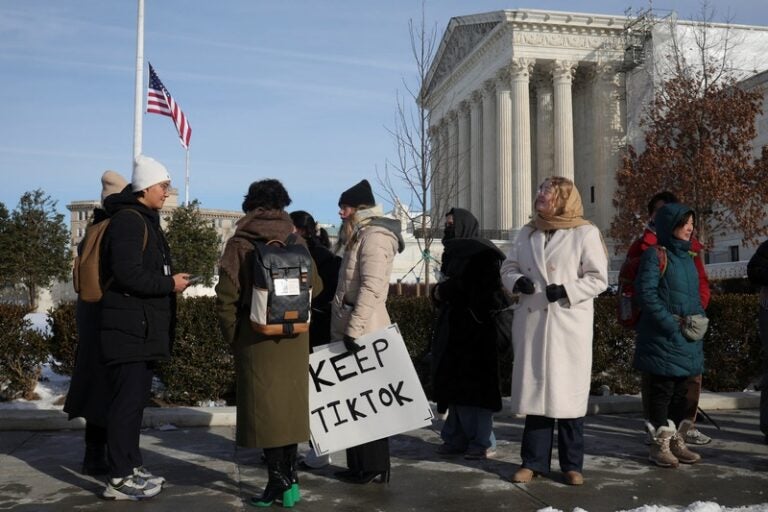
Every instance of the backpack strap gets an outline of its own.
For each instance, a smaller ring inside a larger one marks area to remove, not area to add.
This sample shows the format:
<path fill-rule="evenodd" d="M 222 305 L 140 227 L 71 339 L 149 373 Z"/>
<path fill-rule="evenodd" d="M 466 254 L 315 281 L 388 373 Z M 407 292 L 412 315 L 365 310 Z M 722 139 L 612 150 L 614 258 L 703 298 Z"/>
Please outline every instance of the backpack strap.
<path fill-rule="evenodd" d="M 144 232 L 142 249 L 142 253 L 145 251 L 148 243 L 148 231 L 146 223 L 142 214 L 137 211 L 133 209 L 126 209 L 120 211 L 129 211 L 139 216 L 143 224 L 144 228 Z M 116 215 L 121 212 L 117 212 Z"/>
<path fill-rule="evenodd" d="M 128 211 L 132 212 L 140 218 L 144 228 L 143 242 L 142 247 L 142 254 L 144 253 L 148 244 L 148 229 L 145 221 L 142 214 L 137 211 L 133 209 L 125 209 L 117 212 L 113 215 L 110 219 L 117 215 L 123 211 Z M 104 293 L 108 290 L 114 280 L 112 275 L 105 283 L 103 289 Z"/>

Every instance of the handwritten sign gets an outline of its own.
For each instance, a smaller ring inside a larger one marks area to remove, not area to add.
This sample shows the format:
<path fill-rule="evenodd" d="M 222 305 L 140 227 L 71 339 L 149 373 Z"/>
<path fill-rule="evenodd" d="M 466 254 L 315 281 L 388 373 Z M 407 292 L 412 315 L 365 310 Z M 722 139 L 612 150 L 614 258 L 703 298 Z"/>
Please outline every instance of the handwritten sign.
<path fill-rule="evenodd" d="M 394 324 L 382 330 L 359 338 L 355 341 L 364 348 L 355 354 L 349 353 L 342 342 L 336 342 L 317 348 L 310 356 L 310 368 L 309 393 L 311 437 L 315 451 L 322 455 L 415 429 L 430 425 L 433 415 L 398 328 Z"/>

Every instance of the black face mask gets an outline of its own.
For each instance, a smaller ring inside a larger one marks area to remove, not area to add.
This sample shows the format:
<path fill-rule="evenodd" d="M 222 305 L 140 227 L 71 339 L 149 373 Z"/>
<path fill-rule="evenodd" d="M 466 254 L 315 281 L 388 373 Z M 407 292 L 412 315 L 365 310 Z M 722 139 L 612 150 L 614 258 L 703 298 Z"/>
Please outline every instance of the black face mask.
<path fill-rule="evenodd" d="M 455 226 L 453 225 L 448 225 L 444 227 L 443 241 L 448 240 L 455 238 Z"/>

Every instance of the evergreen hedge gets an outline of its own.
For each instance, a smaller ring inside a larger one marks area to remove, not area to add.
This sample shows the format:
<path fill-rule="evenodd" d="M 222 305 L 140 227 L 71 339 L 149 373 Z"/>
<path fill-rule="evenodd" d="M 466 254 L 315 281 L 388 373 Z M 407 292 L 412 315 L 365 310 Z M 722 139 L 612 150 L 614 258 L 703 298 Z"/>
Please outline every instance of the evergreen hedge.
<path fill-rule="evenodd" d="M 45 338 L 42 333 L 33 328 L 31 322 L 24 317 L 29 311 L 29 307 L 7 304 L 0 304 L 0 400 L 13 400 L 19 398 L 30 400 L 35 399 L 34 390 L 41 373 L 41 367 L 48 360 L 49 348 Z"/>
<path fill-rule="evenodd" d="M 210 400 L 227 399 L 231 404 L 234 382 L 232 358 L 228 344 L 222 339 L 218 326 L 212 297 L 180 298 L 178 305 L 178 320 L 172 361 L 160 365 L 158 373 L 165 385 L 164 399 L 175 404 L 192 405 Z M 706 370 L 704 376 L 704 388 L 715 392 L 744 390 L 759 377 L 761 369 L 760 343 L 757 331 L 758 296 L 751 294 L 721 294 L 713 296 L 708 312 L 710 327 L 704 341 Z M 33 331 L 22 323 L 24 309 L 0 305 L 0 383 L 10 382 L 10 369 L 21 357 L 25 362 L 21 374 L 26 385 L 14 384 L 15 389 L 29 389 L 30 377 L 34 381 L 36 368 L 45 361 L 49 352 L 59 360 L 59 368 L 65 372 L 72 367 L 74 359 L 74 306 L 66 303 L 50 313 L 51 336 L 48 345 L 40 348 Z M 606 296 L 595 300 L 595 315 L 592 387 L 595 392 L 604 384 L 614 393 L 631 394 L 639 392 L 639 376 L 632 368 L 634 333 L 619 326 L 615 321 L 616 297 Z M 426 357 L 435 322 L 433 310 L 427 298 L 391 296 L 388 301 L 388 309 L 392 319 L 399 327 L 418 373 L 429 396 L 429 364 Z M 501 361 L 502 392 L 508 395 L 511 372 L 511 356 L 504 356 Z M 17 345 L 17 339 L 27 340 Z"/>

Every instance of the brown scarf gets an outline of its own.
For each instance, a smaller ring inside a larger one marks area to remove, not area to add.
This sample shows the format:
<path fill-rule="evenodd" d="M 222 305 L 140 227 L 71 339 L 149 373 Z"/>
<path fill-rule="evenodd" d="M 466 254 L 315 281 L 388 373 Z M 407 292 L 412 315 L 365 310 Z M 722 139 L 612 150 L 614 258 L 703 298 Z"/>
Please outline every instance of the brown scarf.
<path fill-rule="evenodd" d="M 582 202 L 580 195 L 576 187 L 574 186 L 566 202 L 563 212 L 559 215 L 544 215 L 535 211 L 534 219 L 528 224 L 533 228 L 543 231 L 550 231 L 560 229 L 567 229 L 592 224 L 588 220 L 584 219 L 584 214 Z"/>
<path fill-rule="evenodd" d="M 294 230 L 294 226 L 288 213 L 282 210 L 266 210 L 258 208 L 249 212 L 237 222 L 235 234 L 228 241 L 220 262 L 220 271 L 229 277 L 240 290 L 240 267 L 247 254 L 253 251 L 253 241 L 267 241 L 276 240 L 285 241 Z M 307 245 L 302 237 L 297 236 L 294 244 Z"/>

